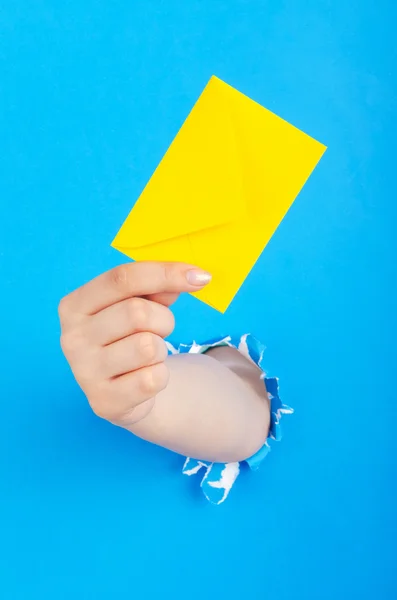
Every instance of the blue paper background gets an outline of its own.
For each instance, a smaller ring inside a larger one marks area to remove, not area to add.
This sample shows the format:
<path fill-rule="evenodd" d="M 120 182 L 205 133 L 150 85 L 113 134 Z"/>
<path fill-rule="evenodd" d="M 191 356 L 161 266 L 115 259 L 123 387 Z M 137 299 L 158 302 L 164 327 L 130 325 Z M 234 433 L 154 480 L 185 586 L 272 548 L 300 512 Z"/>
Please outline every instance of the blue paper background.
<path fill-rule="evenodd" d="M 318 1 L 193 0 L 97 1 L 3 0 L 0 7 L 0 294 L 1 314 L 0 523 L 0 596 L 6 600 L 156 598 L 343 599 L 395 598 L 397 593 L 396 428 L 396 202 L 396 84 L 395 3 L 384 1 Z M 294 405 L 297 414 L 284 422 L 284 437 L 258 474 L 243 473 L 225 504 L 216 509 L 205 502 L 195 480 L 180 476 L 181 458 L 146 444 L 93 417 L 60 352 L 57 304 L 62 295 L 124 259 L 108 245 L 208 79 L 214 73 L 330 147 L 225 317 L 187 296 L 178 303 L 176 339 L 204 338 L 249 330 L 267 343 L 269 373 L 280 375 L 284 402 Z"/>

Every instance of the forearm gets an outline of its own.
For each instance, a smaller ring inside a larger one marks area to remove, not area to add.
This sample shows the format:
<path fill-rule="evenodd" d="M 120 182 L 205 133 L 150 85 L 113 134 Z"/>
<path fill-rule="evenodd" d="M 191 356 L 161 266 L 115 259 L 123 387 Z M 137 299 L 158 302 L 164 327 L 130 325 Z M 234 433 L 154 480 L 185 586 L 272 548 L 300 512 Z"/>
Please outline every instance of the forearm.
<path fill-rule="evenodd" d="M 269 408 L 264 382 L 259 380 L 260 371 L 243 358 L 234 371 L 227 366 L 228 355 L 225 364 L 221 362 L 222 356 L 215 358 L 215 351 L 213 356 L 188 354 L 171 356 L 166 361 L 171 375 L 167 388 L 158 394 L 156 399 L 138 407 L 136 412 L 131 415 L 131 422 L 141 415 L 137 422 L 118 423 L 140 437 L 181 454 L 215 462 L 233 462 L 242 460 L 254 454 L 264 443 L 267 437 L 269 425 Z"/>

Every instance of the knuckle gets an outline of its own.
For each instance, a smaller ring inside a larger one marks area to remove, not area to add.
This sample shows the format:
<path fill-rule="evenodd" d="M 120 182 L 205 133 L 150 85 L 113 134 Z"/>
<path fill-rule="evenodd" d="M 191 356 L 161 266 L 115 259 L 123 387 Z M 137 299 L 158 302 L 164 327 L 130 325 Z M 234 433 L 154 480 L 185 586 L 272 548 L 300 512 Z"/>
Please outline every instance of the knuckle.
<path fill-rule="evenodd" d="M 116 267 L 110 271 L 110 276 L 112 284 L 119 288 L 124 288 L 128 286 L 129 276 L 129 270 L 128 265 L 120 265 Z"/>
<path fill-rule="evenodd" d="M 168 384 L 169 380 L 169 372 L 168 368 L 164 362 L 157 365 L 156 366 L 156 378 L 157 392 L 159 392 L 166 388 Z"/>
<path fill-rule="evenodd" d="M 163 265 L 164 279 L 168 289 L 169 288 L 171 289 L 176 286 L 175 285 L 175 265 L 172 263 L 164 263 Z"/>
<path fill-rule="evenodd" d="M 157 338 L 154 334 L 148 333 L 144 333 L 139 336 L 139 354 L 144 364 L 149 364 L 153 362 L 157 358 L 158 354 L 158 342 Z"/>
<path fill-rule="evenodd" d="M 118 417 L 118 422 L 123 426 L 130 426 L 140 421 L 146 417 L 150 413 L 154 406 L 155 398 L 147 400 L 128 409 L 124 413 Z"/>
<path fill-rule="evenodd" d="M 139 376 L 139 390 L 144 398 L 149 398 L 155 394 L 154 382 L 153 377 L 151 371 L 153 370 L 149 368 L 141 372 Z"/>
<path fill-rule="evenodd" d="M 68 296 L 64 296 L 60 301 L 58 305 L 58 314 L 60 318 L 63 318 L 68 311 L 69 302 L 69 298 Z"/>
<path fill-rule="evenodd" d="M 74 329 L 61 334 L 61 348 L 65 354 L 69 354 L 73 353 L 78 350 L 85 345 L 85 338 L 81 330 L 82 329 Z"/>
<path fill-rule="evenodd" d="M 137 331 L 145 329 L 148 325 L 150 318 L 150 310 L 148 302 L 140 298 L 132 298 L 127 302 L 128 312 L 128 316 L 134 325 Z"/>
<path fill-rule="evenodd" d="M 166 312 L 164 318 L 164 324 L 165 336 L 168 336 L 174 331 L 175 327 L 175 319 L 174 315 L 170 309 L 166 307 Z"/>
<path fill-rule="evenodd" d="M 163 363 L 147 368 L 140 373 L 140 378 L 139 385 L 141 394 L 146 398 L 151 398 L 165 388 L 168 382 L 168 370 L 164 363 Z"/>

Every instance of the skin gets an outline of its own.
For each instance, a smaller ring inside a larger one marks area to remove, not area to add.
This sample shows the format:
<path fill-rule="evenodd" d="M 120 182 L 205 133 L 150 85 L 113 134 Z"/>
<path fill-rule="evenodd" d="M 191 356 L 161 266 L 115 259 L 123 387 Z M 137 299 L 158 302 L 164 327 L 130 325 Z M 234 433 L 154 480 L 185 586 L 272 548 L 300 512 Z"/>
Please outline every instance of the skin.
<path fill-rule="evenodd" d="M 61 346 L 77 381 L 86 395 L 93 410 L 98 416 L 127 429 L 142 438 L 179 453 L 200 459 L 221 462 L 240 461 L 254 454 L 265 442 L 269 426 L 269 406 L 265 388 L 259 378 L 260 370 L 236 351 L 228 348 L 215 349 L 206 355 L 179 355 L 168 357 L 164 338 L 171 334 L 175 325 L 173 315 L 169 307 L 182 292 L 196 291 L 209 283 L 211 276 L 193 266 L 180 263 L 141 262 L 123 265 L 101 275 L 62 299 L 58 308 L 62 329 Z"/>

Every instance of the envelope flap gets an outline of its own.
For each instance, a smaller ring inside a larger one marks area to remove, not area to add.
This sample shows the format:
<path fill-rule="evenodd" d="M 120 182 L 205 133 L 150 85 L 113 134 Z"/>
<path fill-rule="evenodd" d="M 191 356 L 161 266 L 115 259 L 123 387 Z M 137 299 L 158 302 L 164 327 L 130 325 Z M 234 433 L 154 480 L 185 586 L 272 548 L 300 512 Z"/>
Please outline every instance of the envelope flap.
<path fill-rule="evenodd" d="M 237 149 L 233 125 L 225 91 L 216 78 L 212 78 L 203 92 L 136 203 L 113 242 L 114 246 L 135 248 L 152 244 L 228 223 L 238 218 L 245 210 L 243 196 L 240 192 L 242 185 L 241 165 Z"/>
<path fill-rule="evenodd" d="M 297 196 L 326 149 L 324 145 L 222 81 L 223 86 L 228 89 L 229 107 L 234 126 L 242 178 L 242 194 L 246 202 L 246 212 L 256 223 L 263 221 L 266 227 L 274 232 Z"/>

